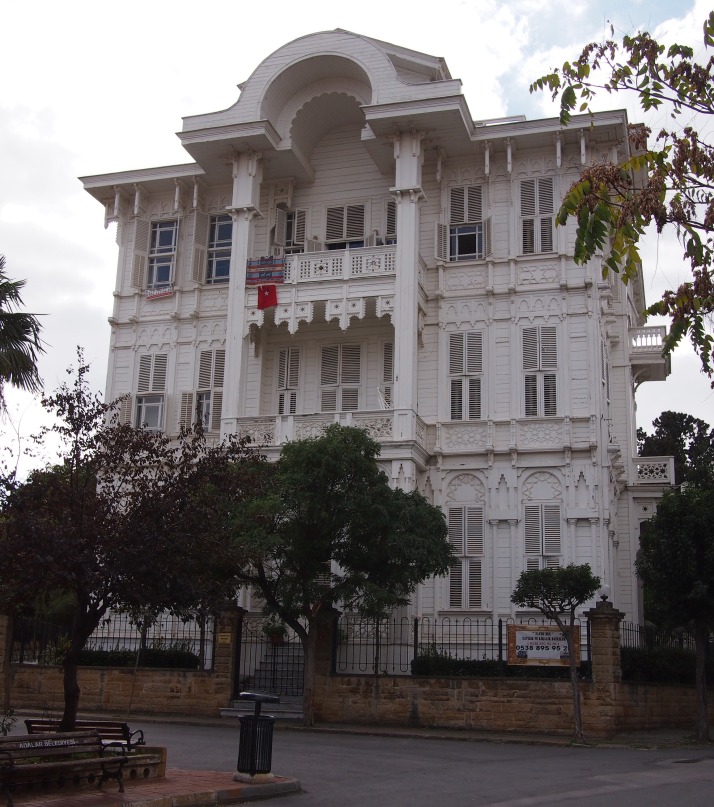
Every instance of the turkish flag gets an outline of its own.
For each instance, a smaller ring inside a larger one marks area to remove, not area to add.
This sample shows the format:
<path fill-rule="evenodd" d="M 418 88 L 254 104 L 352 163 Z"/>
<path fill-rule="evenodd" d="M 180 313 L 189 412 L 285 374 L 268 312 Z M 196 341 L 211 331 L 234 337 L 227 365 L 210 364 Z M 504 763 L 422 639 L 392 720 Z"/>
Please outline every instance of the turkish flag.
<path fill-rule="evenodd" d="M 258 309 L 263 310 L 277 305 L 277 289 L 276 285 L 260 285 L 258 288 Z"/>

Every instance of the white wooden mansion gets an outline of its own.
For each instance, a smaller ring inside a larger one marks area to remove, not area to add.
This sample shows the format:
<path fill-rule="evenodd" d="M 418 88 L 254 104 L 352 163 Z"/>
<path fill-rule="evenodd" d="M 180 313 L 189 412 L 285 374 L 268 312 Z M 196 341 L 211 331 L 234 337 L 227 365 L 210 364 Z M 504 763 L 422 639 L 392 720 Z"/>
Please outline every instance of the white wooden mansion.
<path fill-rule="evenodd" d="M 106 399 L 125 396 L 123 418 L 176 435 L 181 425 L 199 417 L 211 433 L 247 433 L 273 457 L 286 441 L 316 435 L 331 421 L 363 427 L 382 444 L 381 465 L 396 487 L 419 490 L 444 509 L 459 560 L 447 578 L 426 582 L 415 596 L 410 615 L 513 616 L 510 594 L 523 568 L 585 562 L 611 587 L 611 600 L 633 620 L 642 618 L 633 566 L 640 526 L 673 474 L 670 458 L 636 459 L 635 389 L 644 381 L 664 380 L 670 367 L 660 354 L 663 328 L 642 327 L 643 284 L 603 278 L 599 258 L 583 268 L 573 264 L 574 226 L 554 227 L 559 201 L 584 164 L 627 154 L 626 117 L 622 110 L 575 118 L 566 129 L 555 120 L 475 120 L 444 60 L 341 30 L 302 37 L 271 54 L 240 87 L 240 99 L 228 110 L 185 118 L 180 136 L 190 163 L 82 178 L 86 190 L 105 206 L 106 222 L 117 222 L 119 252 Z M 277 305 L 270 306 L 271 287 L 261 286 L 269 307 L 258 306 L 259 287 L 246 282 L 262 257 L 277 291 Z"/>

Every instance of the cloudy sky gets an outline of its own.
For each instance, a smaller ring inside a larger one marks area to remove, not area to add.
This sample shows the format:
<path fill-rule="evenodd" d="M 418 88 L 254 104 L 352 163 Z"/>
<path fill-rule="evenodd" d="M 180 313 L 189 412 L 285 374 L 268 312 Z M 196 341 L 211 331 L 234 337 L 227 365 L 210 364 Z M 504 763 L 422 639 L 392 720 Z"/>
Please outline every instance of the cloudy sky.
<path fill-rule="evenodd" d="M 528 95 L 530 81 L 576 55 L 584 43 L 608 37 L 611 24 L 617 38 L 644 28 L 667 42 L 678 41 L 699 46 L 702 23 L 710 9 L 702 0 L 549 0 L 441 0 L 436 4 L 411 4 L 364 0 L 354 4 L 275 0 L 265 5 L 214 0 L 206 4 L 176 0 L 170 4 L 147 0 L 125 0 L 117 5 L 81 0 L 6 1 L 0 10 L 2 89 L 0 93 L 0 254 L 5 254 L 10 276 L 28 280 L 24 298 L 28 310 L 42 314 L 47 351 L 40 366 L 48 391 L 62 381 L 79 344 L 92 364 L 92 384 L 101 391 L 104 386 L 117 252 L 112 228 L 103 230 L 103 208 L 81 188 L 80 176 L 191 161 L 176 137 L 182 117 L 226 108 L 236 101 L 239 85 L 273 51 L 295 38 L 318 31 L 342 28 L 445 58 L 453 77 L 459 79 L 475 120 L 523 113 L 530 119 L 556 114 L 546 95 Z M 664 408 L 685 411 L 714 422 L 714 397 L 694 355 L 684 348 L 673 357 L 673 372 L 667 382 L 643 384 L 638 393 L 638 421 L 646 428 Z M 652 238 L 646 247 L 645 286 L 648 301 L 656 300 L 662 288 L 687 278 L 676 242 Z M 29 396 L 11 394 L 9 411 L 25 436 L 36 429 L 38 413 Z M 623 97 L 604 99 L 599 108 L 629 106 L 631 120 L 643 120 L 642 114 Z M 5 422 L 4 441 L 11 439 L 12 428 Z"/>

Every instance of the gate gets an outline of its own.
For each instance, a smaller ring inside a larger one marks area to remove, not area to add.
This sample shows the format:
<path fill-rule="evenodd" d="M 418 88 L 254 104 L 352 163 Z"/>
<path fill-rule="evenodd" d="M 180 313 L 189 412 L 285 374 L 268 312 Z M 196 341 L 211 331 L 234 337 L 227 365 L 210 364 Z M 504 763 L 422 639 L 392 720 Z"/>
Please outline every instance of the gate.
<path fill-rule="evenodd" d="M 304 683 L 304 656 L 301 641 L 294 631 L 288 628 L 286 637 L 268 637 L 263 630 L 266 620 L 264 616 L 244 614 L 238 625 L 236 671 L 233 697 L 236 698 L 241 691 L 259 691 L 281 696 L 302 696 Z"/>

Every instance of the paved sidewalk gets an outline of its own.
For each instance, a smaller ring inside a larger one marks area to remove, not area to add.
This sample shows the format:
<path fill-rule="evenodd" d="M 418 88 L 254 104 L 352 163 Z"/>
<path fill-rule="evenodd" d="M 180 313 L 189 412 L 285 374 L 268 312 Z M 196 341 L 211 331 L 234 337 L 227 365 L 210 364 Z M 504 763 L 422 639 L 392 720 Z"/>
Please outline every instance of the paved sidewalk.
<path fill-rule="evenodd" d="M 162 779 L 152 779 L 136 783 L 126 781 L 124 794 L 119 793 L 113 783 L 100 792 L 96 789 L 75 789 L 70 792 L 46 794 L 30 794 L 20 793 L 13 796 L 16 807 L 217 807 L 221 805 L 231 805 L 299 792 L 301 787 L 297 780 L 276 776 L 273 782 L 254 784 L 234 782 L 232 772 L 192 771 L 167 769 L 166 777 Z"/>

